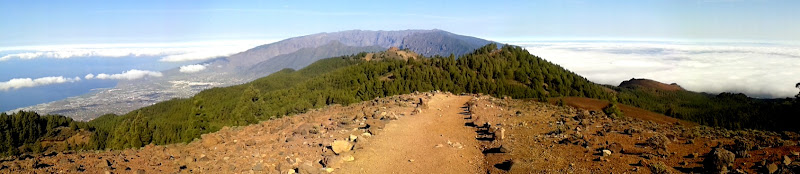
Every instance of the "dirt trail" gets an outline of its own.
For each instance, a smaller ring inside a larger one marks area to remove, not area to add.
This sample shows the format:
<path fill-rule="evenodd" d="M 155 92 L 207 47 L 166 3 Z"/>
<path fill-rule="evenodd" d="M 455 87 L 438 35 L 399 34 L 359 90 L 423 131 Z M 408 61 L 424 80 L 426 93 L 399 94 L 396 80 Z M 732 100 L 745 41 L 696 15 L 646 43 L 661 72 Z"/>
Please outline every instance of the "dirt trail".
<path fill-rule="evenodd" d="M 477 147 L 478 143 L 476 139 L 474 130 L 465 126 L 465 108 L 461 108 L 472 98 L 468 96 L 458 96 L 437 94 L 427 103 L 428 107 L 422 110 L 421 114 L 406 117 L 388 124 L 380 134 L 367 142 L 354 155 L 355 161 L 345 164 L 342 169 L 335 172 L 339 173 L 479 173 L 483 172 L 483 155 Z"/>

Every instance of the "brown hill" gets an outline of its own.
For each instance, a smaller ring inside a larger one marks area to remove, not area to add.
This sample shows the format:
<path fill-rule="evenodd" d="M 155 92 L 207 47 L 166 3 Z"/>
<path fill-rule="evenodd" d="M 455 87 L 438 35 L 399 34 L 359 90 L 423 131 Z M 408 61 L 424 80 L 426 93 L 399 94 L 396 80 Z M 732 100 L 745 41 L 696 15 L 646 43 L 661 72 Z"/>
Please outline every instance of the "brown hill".
<path fill-rule="evenodd" d="M 600 112 L 593 112 L 579 108 L 596 109 L 603 102 L 576 98 L 565 98 L 567 104 L 579 107 L 561 106 L 528 100 L 500 99 L 482 95 L 455 95 L 447 93 L 431 92 L 386 97 L 345 106 L 334 106 L 242 127 L 224 128 L 218 132 L 205 135 L 200 139 L 190 143 L 159 146 L 150 145 L 139 149 L 48 154 L 40 156 L 24 156 L 0 160 L 0 173 L 297 173 L 626 173 L 701 172 L 712 167 L 726 166 L 727 170 L 751 173 L 769 170 L 797 171 L 800 147 L 795 145 L 800 138 L 797 134 L 754 131 L 731 131 L 687 124 L 674 124 L 673 120 L 659 121 L 664 116 L 656 116 L 655 121 L 647 118 L 641 119 L 624 106 L 620 108 L 632 117 L 611 118 Z M 708 153 L 718 146 L 728 149 L 717 153 Z"/>
<path fill-rule="evenodd" d="M 632 78 L 632 79 L 626 81 L 620 82 L 622 83 L 618 87 L 633 88 L 640 87 L 650 89 L 669 91 L 684 91 L 685 89 L 675 83 L 669 84 L 667 84 L 652 80 L 648 79 L 638 79 Z"/>
<path fill-rule="evenodd" d="M 644 121 L 652 121 L 656 123 L 663 124 L 673 124 L 677 123 L 692 126 L 697 126 L 698 124 L 688 121 L 682 120 L 656 113 L 629 105 L 618 104 L 620 109 L 626 116 L 635 118 L 640 119 Z M 602 108 L 606 107 L 610 103 L 607 101 L 582 97 L 561 97 L 557 98 L 553 98 L 548 101 L 552 104 L 556 104 L 560 100 L 564 101 L 564 103 L 568 106 L 595 112 L 602 112 Z"/>
<path fill-rule="evenodd" d="M 368 61 L 374 60 L 391 59 L 409 60 L 407 59 L 417 59 L 421 56 L 420 55 L 412 51 L 408 50 L 402 50 L 396 47 L 391 47 L 387 50 L 382 52 L 371 53 L 367 53 L 367 55 L 363 58 Z"/>

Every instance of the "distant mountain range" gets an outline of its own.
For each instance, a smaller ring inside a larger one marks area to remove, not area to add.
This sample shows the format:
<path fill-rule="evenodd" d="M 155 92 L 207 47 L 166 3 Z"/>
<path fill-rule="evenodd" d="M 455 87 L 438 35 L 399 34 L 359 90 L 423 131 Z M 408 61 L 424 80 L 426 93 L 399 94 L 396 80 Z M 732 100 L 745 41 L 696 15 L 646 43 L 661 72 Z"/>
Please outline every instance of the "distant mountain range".
<path fill-rule="evenodd" d="M 211 67 L 218 67 L 213 72 L 221 71 L 228 72 L 232 69 L 239 75 L 247 75 L 253 79 L 267 75 L 285 68 L 299 69 L 323 58 L 353 54 L 361 52 L 370 52 L 381 51 L 391 47 L 397 47 L 401 49 L 405 49 L 428 56 L 436 55 L 445 56 L 452 54 L 456 56 L 466 54 L 491 42 L 483 39 L 455 34 L 440 30 L 417 30 L 383 31 L 350 30 L 341 32 L 327 33 L 322 33 L 291 38 L 273 43 L 259 46 L 243 52 L 210 62 Z"/>
<path fill-rule="evenodd" d="M 226 57 L 210 60 L 203 63 L 208 69 L 195 73 L 180 73 L 177 68 L 163 71 L 164 77 L 143 79 L 127 81 L 121 81 L 115 88 L 98 91 L 92 93 L 63 100 L 18 109 L 35 111 L 40 113 L 65 115 L 80 120 L 90 120 L 107 113 L 123 114 L 135 109 L 174 98 L 187 98 L 205 89 L 240 84 L 268 75 L 286 68 L 300 69 L 320 59 L 345 55 L 350 55 L 362 52 L 373 52 L 395 47 L 412 51 L 427 56 L 439 55 L 446 56 L 452 54 L 456 56 L 467 54 L 480 47 L 493 42 L 484 39 L 454 34 L 446 31 L 438 30 L 366 31 L 362 30 L 351 30 L 338 32 L 315 34 L 291 38 L 273 43 L 263 45 Z"/>

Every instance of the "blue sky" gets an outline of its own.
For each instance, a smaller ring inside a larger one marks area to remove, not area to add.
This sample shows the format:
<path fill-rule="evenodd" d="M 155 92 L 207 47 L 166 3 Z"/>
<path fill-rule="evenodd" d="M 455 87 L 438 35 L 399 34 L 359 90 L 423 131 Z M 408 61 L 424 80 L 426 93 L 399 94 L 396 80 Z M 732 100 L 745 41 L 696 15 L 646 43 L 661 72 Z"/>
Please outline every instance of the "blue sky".
<path fill-rule="evenodd" d="M 607 1 L 579 0 L 491 1 L 143 1 L 11 1 L 1 0 L 0 8 L 0 47 L 31 45 L 110 43 L 171 42 L 207 40 L 254 39 L 278 39 L 321 32 L 330 32 L 354 29 L 378 30 L 421 29 L 441 29 L 461 34 L 493 39 L 548 38 L 603 38 L 769 40 L 800 41 L 800 1 L 784 0 L 614 0 Z"/>

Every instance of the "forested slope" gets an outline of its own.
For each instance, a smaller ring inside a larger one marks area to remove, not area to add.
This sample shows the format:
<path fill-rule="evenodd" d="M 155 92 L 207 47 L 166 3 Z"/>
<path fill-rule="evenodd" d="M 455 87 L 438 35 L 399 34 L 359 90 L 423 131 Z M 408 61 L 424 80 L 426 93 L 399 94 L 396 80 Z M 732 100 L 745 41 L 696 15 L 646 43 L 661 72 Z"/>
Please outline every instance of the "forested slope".
<path fill-rule="evenodd" d="M 800 130 L 800 126 L 796 125 L 800 122 L 800 102 L 796 99 L 789 98 L 779 99 L 754 99 L 740 93 L 721 93 L 716 95 L 680 90 L 658 90 L 642 87 L 610 87 L 618 91 L 618 101 L 620 102 L 677 118 L 695 122 L 705 125 L 722 127 L 730 129 L 745 129 L 743 128 L 779 131 L 789 130 L 794 131 Z"/>
<path fill-rule="evenodd" d="M 49 147 L 40 143 L 44 140 L 56 140 L 61 141 L 73 135 L 81 129 L 88 130 L 88 125 L 84 122 L 80 122 L 74 121 L 70 118 L 58 115 L 40 115 L 34 112 L 19 111 L 10 115 L 4 113 L 0 113 L 0 156 L 17 155 L 23 153 L 37 153 L 46 151 Z M 80 148 L 76 146 L 71 148 Z"/>

